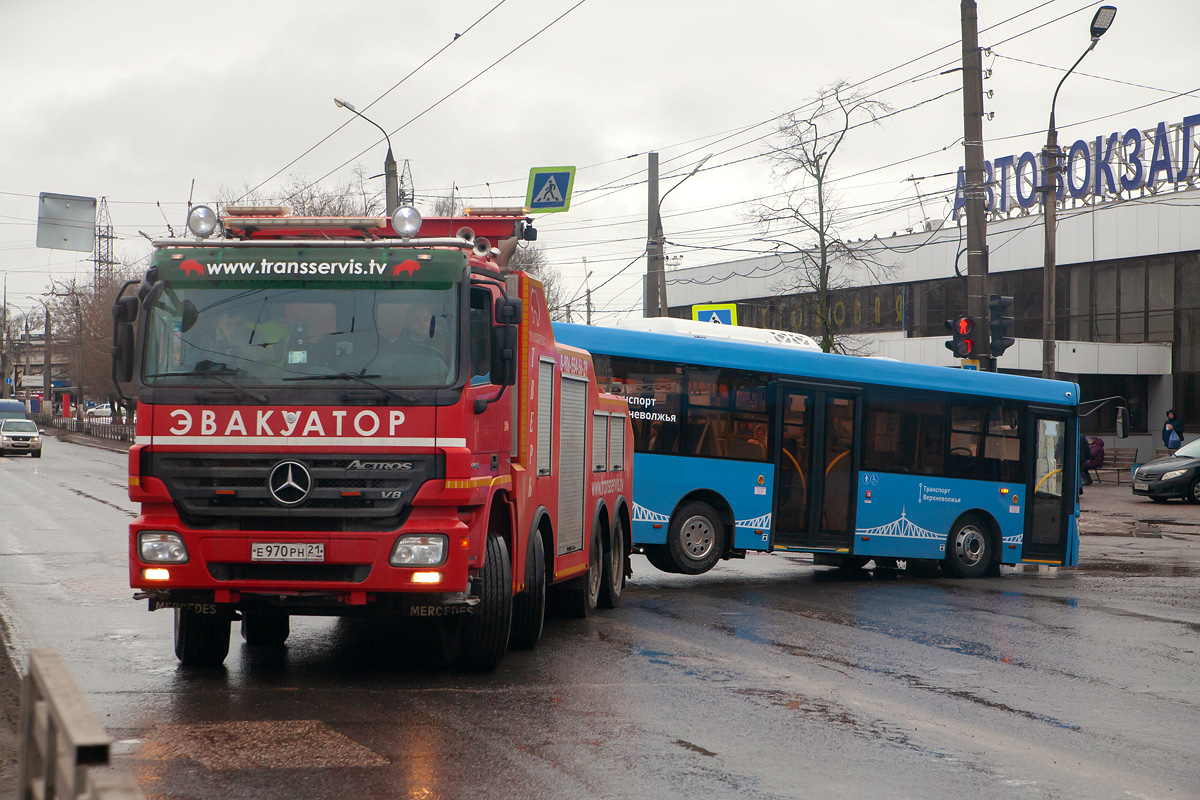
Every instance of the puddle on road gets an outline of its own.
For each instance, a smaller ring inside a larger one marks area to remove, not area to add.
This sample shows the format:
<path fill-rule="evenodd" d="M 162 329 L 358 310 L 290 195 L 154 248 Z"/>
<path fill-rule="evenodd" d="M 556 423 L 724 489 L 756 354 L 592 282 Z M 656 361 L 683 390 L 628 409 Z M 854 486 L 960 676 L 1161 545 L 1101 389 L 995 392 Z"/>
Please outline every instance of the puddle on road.
<path fill-rule="evenodd" d="M 1106 573 L 1130 577 L 1200 577 L 1200 567 L 1194 564 L 1185 563 L 1131 562 L 1108 559 L 1090 559 L 1079 564 L 1074 570 L 1089 573 Z"/>

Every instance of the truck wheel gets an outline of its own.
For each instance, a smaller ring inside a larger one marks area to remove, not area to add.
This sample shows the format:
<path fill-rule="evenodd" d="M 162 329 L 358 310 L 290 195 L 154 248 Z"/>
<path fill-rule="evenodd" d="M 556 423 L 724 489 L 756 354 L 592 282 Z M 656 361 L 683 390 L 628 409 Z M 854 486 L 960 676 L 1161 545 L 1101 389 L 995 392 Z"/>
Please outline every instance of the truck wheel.
<path fill-rule="evenodd" d="M 286 641 L 290 632 L 290 623 L 288 614 L 270 611 L 261 611 L 257 612 L 243 612 L 241 626 L 241 636 L 248 646 L 281 647 Z"/>
<path fill-rule="evenodd" d="M 667 550 L 666 545 L 644 545 L 644 552 L 651 565 L 664 572 L 669 573 L 678 573 L 679 571 Z"/>
<path fill-rule="evenodd" d="M 507 648 L 511 629 L 513 606 L 511 566 L 507 547 L 503 539 L 494 533 L 488 533 L 484 562 L 481 572 L 480 601 L 462 625 L 461 652 L 456 663 L 462 668 L 478 671 L 490 671 L 497 667 Z"/>
<path fill-rule="evenodd" d="M 544 555 L 544 547 L 540 533 L 535 531 L 530 540 L 526 565 L 526 590 L 515 596 L 513 602 L 513 615 L 511 639 L 514 646 L 523 649 L 532 649 L 538 642 L 542 633 L 544 623 L 546 603 L 546 577 Z"/>
<path fill-rule="evenodd" d="M 610 536 L 610 545 L 603 559 L 602 574 L 598 602 L 600 607 L 614 609 L 619 606 L 622 593 L 625 583 L 625 565 L 627 545 L 620 517 L 615 517 Z"/>
<path fill-rule="evenodd" d="M 947 551 L 943 567 L 952 577 L 965 578 L 981 577 L 988 572 L 997 554 L 989 528 L 983 521 L 974 516 L 966 516 L 959 521 L 951 532 L 947 544 Z"/>
<path fill-rule="evenodd" d="M 586 618 L 596 609 L 599 599 L 603 573 L 603 567 L 600 536 L 598 530 L 592 530 L 590 551 L 587 571 L 581 576 L 571 581 L 564 587 L 563 604 L 567 616 L 581 619 Z"/>
<path fill-rule="evenodd" d="M 228 653 L 230 636 L 230 618 L 223 610 L 213 614 L 202 614 L 178 607 L 175 611 L 174 642 L 175 653 L 182 664 L 186 666 L 220 666 Z"/>
<path fill-rule="evenodd" d="M 691 575 L 701 574 L 711 569 L 720 558 L 724 545 L 724 530 L 714 510 L 707 504 L 699 501 L 686 504 L 673 517 L 668 531 L 667 546 L 671 558 L 680 573 Z"/>

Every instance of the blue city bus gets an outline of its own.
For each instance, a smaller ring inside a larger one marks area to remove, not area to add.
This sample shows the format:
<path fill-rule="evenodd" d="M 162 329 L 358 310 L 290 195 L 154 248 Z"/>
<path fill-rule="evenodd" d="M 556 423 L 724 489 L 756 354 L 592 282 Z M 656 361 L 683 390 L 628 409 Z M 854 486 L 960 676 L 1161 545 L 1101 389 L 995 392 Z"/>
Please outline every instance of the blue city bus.
<path fill-rule="evenodd" d="M 1078 385 L 1068 382 L 824 353 L 795 334 L 740 329 L 734 337 L 708 323 L 659 319 L 616 328 L 555 323 L 556 340 L 591 351 L 601 389 L 627 398 L 635 436 L 633 546 L 661 570 L 699 575 L 724 558 L 740 558 L 750 551 L 812 552 L 815 563 L 853 569 L 867 565 L 941 571 L 960 578 L 999 573 L 1000 564 L 1034 563 L 1073 566 L 1078 561 Z"/>

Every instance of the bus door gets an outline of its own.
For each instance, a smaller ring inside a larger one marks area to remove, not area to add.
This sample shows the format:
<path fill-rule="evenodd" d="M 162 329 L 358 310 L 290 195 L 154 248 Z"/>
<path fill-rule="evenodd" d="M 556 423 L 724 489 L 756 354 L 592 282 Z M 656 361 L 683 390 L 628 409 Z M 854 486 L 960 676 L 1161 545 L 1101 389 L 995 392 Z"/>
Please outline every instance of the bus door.
<path fill-rule="evenodd" d="M 1068 521 L 1074 509 L 1076 485 L 1077 436 L 1072 436 L 1072 415 L 1059 410 L 1031 407 L 1029 411 L 1028 435 L 1034 437 L 1027 450 L 1034 454 L 1026 485 L 1033 488 L 1028 492 L 1022 554 L 1022 561 L 1044 563 L 1064 563 L 1069 533 Z"/>
<path fill-rule="evenodd" d="M 840 388 L 780 381 L 772 395 L 776 397 L 774 443 L 777 456 L 773 546 L 836 549 L 852 547 L 858 455 L 856 447 L 860 403 L 857 391 Z"/>

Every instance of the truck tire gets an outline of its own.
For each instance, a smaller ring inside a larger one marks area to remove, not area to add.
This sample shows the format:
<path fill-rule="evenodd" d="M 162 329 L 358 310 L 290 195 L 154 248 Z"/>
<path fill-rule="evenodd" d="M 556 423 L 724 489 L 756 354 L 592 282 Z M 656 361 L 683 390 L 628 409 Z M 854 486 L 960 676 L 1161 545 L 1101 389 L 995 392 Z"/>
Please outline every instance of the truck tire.
<path fill-rule="evenodd" d="M 526 565 L 526 590 L 514 597 L 511 642 L 513 646 L 523 649 L 532 649 L 538 642 L 543 631 L 546 605 L 546 580 L 544 548 L 540 532 L 535 531 L 530 540 Z"/>
<path fill-rule="evenodd" d="M 491 671 L 498 666 L 508 646 L 513 614 L 513 600 L 511 566 L 506 543 L 496 533 L 488 532 L 479 593 L 480 601 L 469 616 L 462 621 L 461 650 L 457 662 L 459 667 L 475 671 Z"/>
<path fill-rule="evenodd" d="M 673 515 L 668 531 L 667 550 L 678 572 L 689 575 L 697 575 L 709 571 L 719 560 L 724 548 L 724 528 L 715 511 L 707 503 L 695 501 L 686 504 Z"/>
<path fill-rule="evenodd" d="M 999 554 L 994 543 L 989 526 L 981 519 L 974 515 L 966 515 L 956 523 L 948 538 L 943 570 L 952 577 L 963 578 L 972 578 L 981 577 L 988 573 Z"/>
<path fill-rule="evenodd" d="M 600 607 L 613 610 L 619 606 L 625 582 L 625 564 L 627 553 L 627 543 L 619 515 L 614 520 L 610 536 L 609 546 L 604 554 L 600 589 L 598 601 Z"/>
<path fill-rule="evenodd" d="M 243 612 L 241 624 L 241 636 L 248 646 L 279 647 L 285 643 L 290 633 L 290 623 L 288 614 L 270 611 L 260 611 L 252 612 Z"/>
<path fill-rule="evenodd" d="M 175 653 L 182 664 L 186 666 L 220 666 L 228 654 L 230 635 L 230 617 L 221 610 L 213 614 L 202 614 L 178 607 L 175 611 L 174 642 Z"/>
<path fill-rule="evenodd" d="M 597 607 L 600 595 L 603 573 L 603 560 L 601 540 L 598 530 L 593 530 L 589 552 L 588 569 L 584 574 L 566 584 L 563 591 L 563 607 L 567 616 L 580 619 L 587 618 Z"/>

